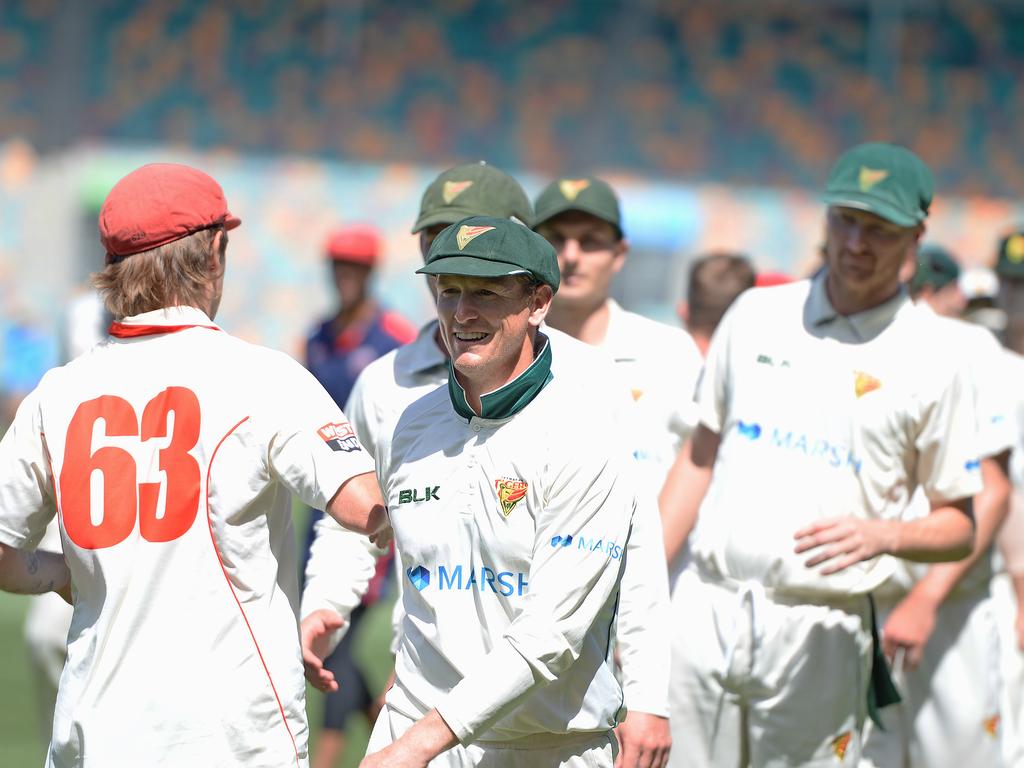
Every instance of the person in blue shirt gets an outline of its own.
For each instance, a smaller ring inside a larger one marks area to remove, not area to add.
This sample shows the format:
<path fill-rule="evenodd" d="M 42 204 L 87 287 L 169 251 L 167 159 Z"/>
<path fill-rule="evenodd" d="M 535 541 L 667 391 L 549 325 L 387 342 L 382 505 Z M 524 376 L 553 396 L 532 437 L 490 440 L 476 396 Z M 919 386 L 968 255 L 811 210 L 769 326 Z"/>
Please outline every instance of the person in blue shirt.
<path fill-rule="evenodd" d="M 381 237 L 375 229 L 366 225 L 349 225 L 330 233 L 324 248 L 338 301 L 338 310 L 315 327 L 306 343 L 306 366 L 339 405 L 344 405 L 359 374 L 367 364 L 416 338 L 416 328 L 398 314 L 380 306 L 369 292 L 370 280 L 381 253 Z M 352 644 L 356 635 L 355 629 L 367 608 L 386 592 L 391 556 L 378 560 L 377 573 L 361 605 L 351 613 L 349 631 L 325 664 L 343 684 L 338 691 L 325 696 L 323 728 L 312 752 L 311 768 L 329 768 L 337 763 L 345 749 L 345 729 L 349 716 L 356 712 L 364 712 L 372 724 L 376 716 L 377 699 L 352 656 Z M 310 516 L 306 542 L 306 557 L 313 540 L 315 524 L 324 514 L 316 509 Z"/>

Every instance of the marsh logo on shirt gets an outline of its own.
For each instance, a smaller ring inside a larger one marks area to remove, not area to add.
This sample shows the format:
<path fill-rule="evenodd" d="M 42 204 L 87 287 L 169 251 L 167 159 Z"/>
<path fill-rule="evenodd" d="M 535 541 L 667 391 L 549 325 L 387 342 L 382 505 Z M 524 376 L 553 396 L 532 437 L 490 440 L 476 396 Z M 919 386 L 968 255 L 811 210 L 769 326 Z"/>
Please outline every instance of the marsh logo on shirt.
<path fill-rule="evenodd" d="M 360 445 L 352 427 L 347 421 L 340 423 L 329 423 L 324 425 L 317 430 L 318 434 L 332 450 L 337 451 L 352 452 L 360 450 Z"/>
<path fill-rule="evenodd" d="M 505 518 L 508 518 L 511 513 L 519 502 L 525 497 L 528 489 L 528 482 L 518 479 L 506 478 L 502 478 L 494 481 L 502 512 Z"/>
<path fill-rule="evenodd" d="M 771 448 L 798 453 L 809 459 L 820 460 L 834 468 L 851 467 L 856 475 L 861 471 L 862 460 L 856 457 L 851 449 L 846 445 L 811 435 L 777 427 L 770 427 L 756 422 L 736 421 L 736 434 L 751 443 L 758 443 Z"/>
<path fill-rule="evenodd" d="M 438 592 L 470 591 L 488 592 L 506 597 L 522 596 L 528 592 L 527 573 L 499 570 L 485 565 L 477 566 L 458 564 L 454 565 L 440 564 L 436 570 L 435 579 L 427 568 L 421 565 L 406 570 L 406 574 L 411 584 L 421 592 L 434 583 Z"/>

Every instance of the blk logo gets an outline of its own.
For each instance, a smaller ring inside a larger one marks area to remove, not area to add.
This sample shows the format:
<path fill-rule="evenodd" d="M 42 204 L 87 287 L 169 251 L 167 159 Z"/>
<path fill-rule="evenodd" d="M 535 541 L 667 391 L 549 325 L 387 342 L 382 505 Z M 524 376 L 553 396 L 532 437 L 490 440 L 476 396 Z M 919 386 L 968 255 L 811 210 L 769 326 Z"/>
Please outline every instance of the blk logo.
<path fill-rule="evenodd" d="M 410 489 L 400 490 L 398 503 L 400 504 L 424 502 L 434 500 L 439 500 L 439 486 L 428 487 L 424 488 L 421 495 L 420 489 Z"/>
<path fill-rule="evenodd" d="M 421 566 L 407 569 L 406 574 L 410 581 L 417 590 L 421 591 L 430 584 L 430 573 L 425 567 Z"/>
<path fill-rule="evenodd" d="M 571 545 L 573 541 L 573 535 L 567 535 L 563 536 L 557 535 L 551 538 L 551 546 L 555 548 L 560 547 L 567 547 Z"/>

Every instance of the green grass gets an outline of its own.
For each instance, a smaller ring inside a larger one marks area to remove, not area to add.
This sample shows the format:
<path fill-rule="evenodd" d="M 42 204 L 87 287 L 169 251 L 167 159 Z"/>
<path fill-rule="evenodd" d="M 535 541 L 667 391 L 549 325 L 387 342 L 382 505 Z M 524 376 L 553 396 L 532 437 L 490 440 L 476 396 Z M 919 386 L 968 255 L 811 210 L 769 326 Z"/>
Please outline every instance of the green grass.
<path fill-rule="evenodd" d="M 29 598 L 0 592 L 0 717 L 0 766 L 14 768 L 37 768 L 44 764 L 46 750 L 38 721 L 33 678 L 23 638 L 24 619 Z M 355 641 L 356 661 L 363 667 L 371 685 L 383 683 L 390 671 L 390 603 L 381 603 L 368 610 Z M 365 718 L 358 716 L 350 720 L 345 754 L 338 768 L 356 768 L 364 753 L 370 730 Z M 307 707 L 311 731 L 310 747 L 314 750 L 322 714 L 322 694 L 307 686 Z M 305 510 L 296 509 L 296 528 L 304 531 Z"/>

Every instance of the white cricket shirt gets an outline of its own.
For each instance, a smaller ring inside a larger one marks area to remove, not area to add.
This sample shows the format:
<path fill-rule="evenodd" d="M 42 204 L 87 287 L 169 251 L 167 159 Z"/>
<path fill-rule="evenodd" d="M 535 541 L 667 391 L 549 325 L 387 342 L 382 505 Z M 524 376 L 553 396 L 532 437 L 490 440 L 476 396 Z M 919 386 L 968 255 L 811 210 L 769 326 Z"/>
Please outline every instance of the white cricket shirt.
<path fill-rule="evenodd" d="M 973 496 L 980 490 L 976 421 L 970 382 L 961 360 L 945 353 L 933 317 L 917 308 L 904 293 L 869 311 L 846 317 L 839 315 L 828 301 L 824 271 L 816 279 L 744 292 L 728 311 L 712 341 L 700 393 L 700 420 L 722 437 L 709 488 L 701 507 L 693 538 L 694 561 L 710 576 L 754 581 L 785 592 L 823 596 L 866 593 L 890 575 L 892 561 L 878 557 L 827 577 L 803 565 L 809 555 L 795 555 L 793 533 L 816 520 L 849 515 L 865 518 L 901 519 L 915 488 L 921 486 L 930 502 L 953 501 Z"/>
<path fill-rule="evenodd" d="M 625 702 L 628 709 L 667 717 L 669 678 L 664 672 L 670 661 L 668 626 L 670 619 L 662 528 L 656 500 L 656 490 L 647 494 L 639 482 L 638 508 L 628 546 L 630 554 L 623 580 L 617 630 Z M 447 358 L 435 344 L 436 321 L 425 326 L 413 342 L 374 361 L 360 373 L 345 409 L 362 444 L 376 456 L 378 442 L 390 433 L 402 412 L 420 397 L 447 383 Z M 617 368 L 609 363 L 607 354 L 551 327 L 544 328 L 553 350 L 552 371 L 571 373 L 588 393 L 588 402 L 600 402 L 593 418 L 600 419 L 638 454 L 637 443 L 650 433 L 637 427 L 633 400 L 621 386 Z M 363 566 L 358 554 L 365 548 L 365 539 L 345 530 L 326 517 L 318 523 L 318 531 L 307 564 L 301 617 L 323 607 L 346 615 L 359 602 L 359 594 L 346 585 L 361 583 L 357 577 Z M 396 652 L 402 624 L 402 600 L 398 601 L 394 615 Z M 398 584 L 408 583 L 399 571 Z M 334 636 L 339 640 L 345 627 Z"/>
<path fill-rule="evenodd" d="M 696 343 L 687 331 L 658 322 L 624 309 L 614 300 L 608 299 L 609 319 L 605 338 L 596 347 L 609 355 L 614 362 L 616 371 L 634 400 L 634 408 L 630 417 L 638 433 L 635 454 L 654 493 L 658 494 L 682 444 L 689 438 L 696 423 L 695 400 L 697 384 L 704 362 Z"/>
<path fill-rule="evenodd" d="M 321 510 L 347 479 L 374 469 L 339 408 L 310 374 L 286 355 L 246 343 L 220 330 L 198 308 L 178 307 L 143 314 L 114 325 L 115 337 L 47 375 L 23 403 L 0 446 L 0 541 L 19 548 L 33 548 L 56 511 L 76 597 L 66 663 L 59 687 L 48 766 L 237 766 L 275 768 L 306 765 L 305 691 L 296 620 L 298 597 L 290 494 Z"/>
<path fill-rule="evenodd" d="M 390 436 L 378 441 L 378 477 L 388 505 L 406 583 L 403 595 L 405 617 L 396 666 L 396 683 L 388 694 L 388 704 L 414 720 L 436 707 L 461 741 L 509 740 L 537 734 L 608 730 L 614 726 L 623 700 L 610 663 L 610 644 L 624 553 L 637 502 L 629 446 L 601 415 L 608 400 L 589 396 L 583 379 L 564 369 L 553 370 L 550 380 L 522 410 L 506 418 L 461 417 L 456 411 L 448 387 L 438 389 L 405 408 Z M 507 394 L 528 378 L 543 374 L 544 351 L 521 377 L 494 394 Z"/>

